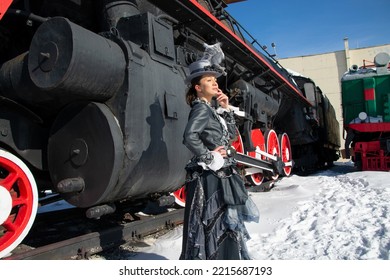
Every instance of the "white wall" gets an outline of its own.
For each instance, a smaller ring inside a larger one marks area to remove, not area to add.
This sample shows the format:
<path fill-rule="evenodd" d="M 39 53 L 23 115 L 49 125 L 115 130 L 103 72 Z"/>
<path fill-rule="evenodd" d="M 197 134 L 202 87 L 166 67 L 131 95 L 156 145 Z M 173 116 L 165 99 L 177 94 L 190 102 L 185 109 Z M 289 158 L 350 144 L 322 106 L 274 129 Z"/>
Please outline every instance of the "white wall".
<path fill-rule="evenodd" d="M 329 99 L 335 109 L 337 118 L 340 124 L 341 146 L 341 150 L 344 146 L 341 98 L 341 90 L 340 81 L 343 74 L 354 64 L 362 67 L 364 59 L 369 64 L 374 61 L 375 55 L 381 52 L 386 52 L 390 54 L 390 44 L 356 49 L 349 49 L 347 39 L 345 39 L 345 50 L 328 53 L 311 55 L 281 59 L 279 59 L 279 63 L 285 68 L 290 69 L 312 79 L 316 84 Z"/>

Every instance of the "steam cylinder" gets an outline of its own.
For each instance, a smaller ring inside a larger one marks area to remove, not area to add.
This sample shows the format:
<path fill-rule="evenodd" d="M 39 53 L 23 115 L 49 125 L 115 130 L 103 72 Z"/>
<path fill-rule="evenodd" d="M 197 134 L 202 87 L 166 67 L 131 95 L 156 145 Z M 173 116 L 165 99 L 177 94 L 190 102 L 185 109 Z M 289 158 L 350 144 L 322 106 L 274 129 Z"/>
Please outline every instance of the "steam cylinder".
<path fill-rule="evenodd" d="M 54 17 L 41 25 L 36 32 L 31 42 L 28 63 L 29 72 L 31 79 L 36 86 L 42 90 L 67 93 L 97 101 L 103 101 L 108 99 L 114 95 L 119 89 L 124 81 L 126 62 L 123 52 L 117 44 L 110 40 L 81 27 L 62 17 Z"/>
<path fill-rule="evenodd" d="M 7 97 L 11 99 L 22 100 L 26 101 L 30 103 L 38 103 L 46 99 L 47 94 L 40 95 L 39 91 L 33 83 L 30 78 L 28 71 L 28 52 L 26 52 L 4 63 L 0 67 L 0 91 L 2 95 Z"/>

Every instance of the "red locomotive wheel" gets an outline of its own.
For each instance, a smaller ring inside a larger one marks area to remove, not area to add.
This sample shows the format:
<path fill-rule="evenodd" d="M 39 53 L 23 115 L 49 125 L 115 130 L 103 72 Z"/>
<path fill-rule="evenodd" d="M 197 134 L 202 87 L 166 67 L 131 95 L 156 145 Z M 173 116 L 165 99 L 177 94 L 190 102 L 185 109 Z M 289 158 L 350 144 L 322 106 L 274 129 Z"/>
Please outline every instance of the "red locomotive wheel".
<path fill-rule="evenodd" d="M 175 199 L 175 203 L 181 207 L 185 207 L 186 193 L 185 186 L 183 185 L 184 186 L 172 193 Z"/>
<path fill-rule="evenodd" d="M 242 138 L 237 128 L 236 133 L 236 137 L 232 143 L 231 142 L 231 146 L 235 149 L 236 152 L 240 153 L 244 153 L 244 148 Z M 237 166 L 241 166 L 240 162 L 239 164 L 238 162 Z"/>
<path fill-rule="evenodd" d="M 288 135 L 285 133 L 283 133 L 283 134 L 279 136 L 280 148 L 282 161 L 287 165 L 283 168 L 284 174 L 285 176 L 289 176 L 291 174 L 292 168 L 292 164 L 291 166 L 292 160 L 291 146 L 290 141 Z"/>
<path fill-rule="evenodd" d="M 236 139 L 232 142 L 231 146 L 237 151 L 235 152 L 243 153 L 244 151 L 243 143 L 240 133 L 239 135 L 239 131 L 237 129 L 236 135 L 237 135 Z"/>
<path fill-rule="evenodd" d="M 26 165 L 19 159 L 10 153 L 0 149 L 0 258 L 7 255 L 22 242 L 32 226 L 36 215 L 38 204 L 38 195 L 36 183 L 32 174 Z"/>
<path fill-rule="evenodd" d="M 264 159 L 264 157 L 258 152 L 261 151 L 265 152 L 265 143 L 263 134 L 260 129 L 253 129 L 251 132 L 251 136 L 252 142 L 256 150 L 251 152 L 247 152 L 247 156 L 248 155 L 252 157 L 260 159 Z M 264 179 L 264 177 L 263 173 L 257 173 L 246 176 L 247 180 L 253 185 L 257 186 L 261 185 Z"/>
<path fill-rule="evenodd" d="M 266 132 L 267 146 L 267 153 L 275 156 L 279 156 L 280 155 L 279 142 L 276 132 L 272 129 Z M 274 181 L 275 180 L 280 176 L 278 174 L 271 177 Z"/>

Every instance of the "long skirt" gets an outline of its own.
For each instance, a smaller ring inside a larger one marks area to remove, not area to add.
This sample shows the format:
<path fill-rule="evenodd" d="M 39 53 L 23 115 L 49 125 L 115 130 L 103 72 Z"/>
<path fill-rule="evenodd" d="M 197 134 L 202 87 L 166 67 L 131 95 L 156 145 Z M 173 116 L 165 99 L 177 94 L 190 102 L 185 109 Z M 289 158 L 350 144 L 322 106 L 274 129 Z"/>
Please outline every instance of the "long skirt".
<path fill-rule="evenodd" d="M 199 172 L 192 172 L 187 176 L 186 191 L 186 204 L 184 217 L 183 238 L 182 251 L 180 259 L 187 260 L 195 260 L 218 259 L 222 260 L 233 259 L 250 259 L 246 245 L 246 241 L 250 238 L 244 223 L 252 221 L 258 222 L 259 218 L 259 214 L 256 206 L 249 196 L 244 205 L 233 205 L 225 203 L 224 192 L 223 184 L 229 184 L 233 187 L 244 183 L 241 177 L 236 171 L 228 175 L 206 170 Z"/>

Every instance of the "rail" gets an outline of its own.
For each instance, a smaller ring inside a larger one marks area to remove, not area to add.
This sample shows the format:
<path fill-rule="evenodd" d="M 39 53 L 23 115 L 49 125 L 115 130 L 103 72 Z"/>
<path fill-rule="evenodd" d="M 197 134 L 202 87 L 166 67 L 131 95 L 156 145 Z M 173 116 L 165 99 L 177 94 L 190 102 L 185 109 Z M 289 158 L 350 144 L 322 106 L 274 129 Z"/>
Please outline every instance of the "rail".
<path fill-rule="evenodd" d="M 134 240 L 138 240 L 145 236 L 161 231 L 165 229 L 170 229 L 182 223 L 184 214 L 184 208 L 172 211 L 154 216 L 150 216 L 140 220 L 127 223 L 123 225 L 108 228 L 50 244 L 35 248 L 21 250 L 3 259 L 8 260 L 48 260 L 71 259 L 86 259 L 95 254 L 116 247 Z"/>

